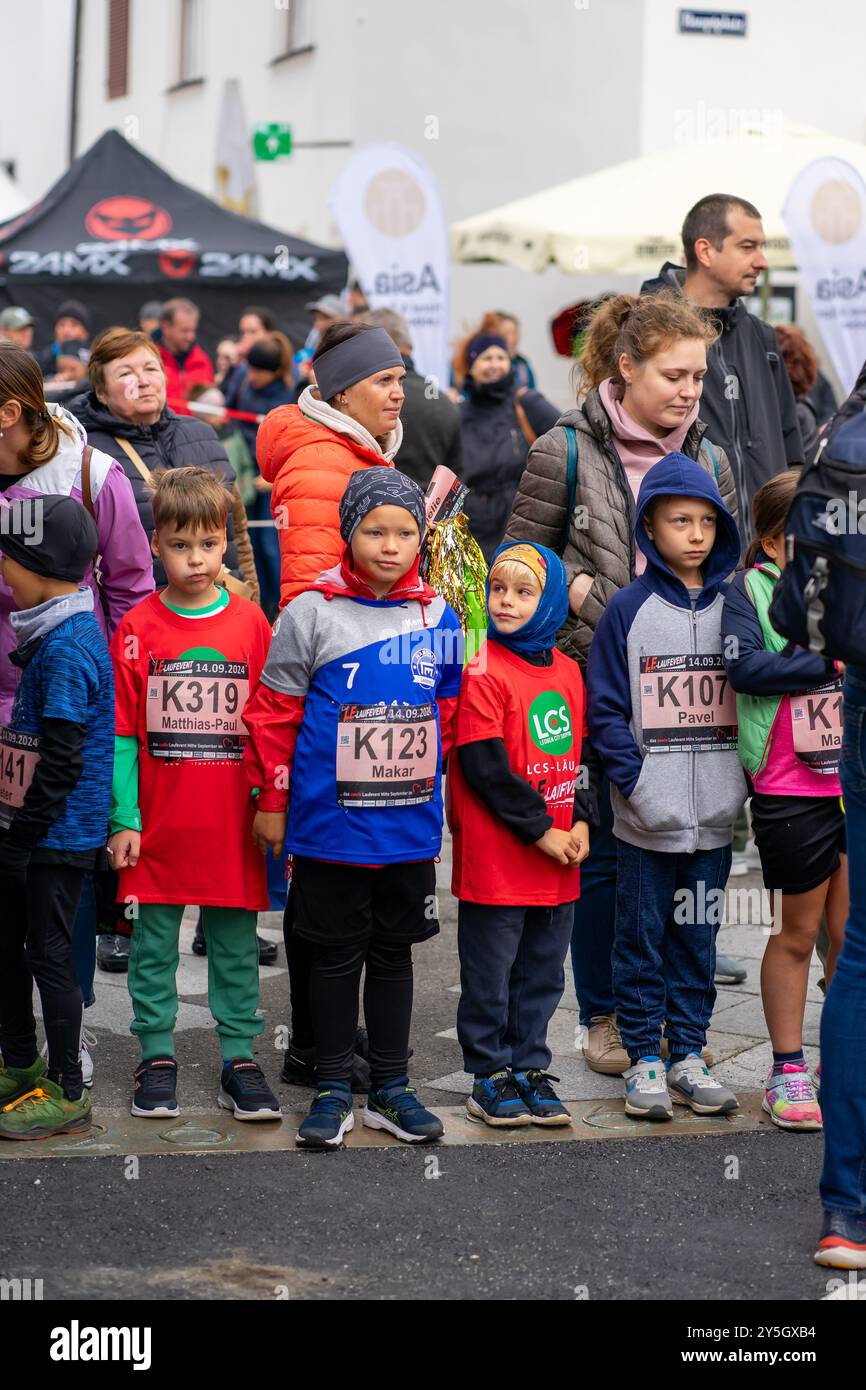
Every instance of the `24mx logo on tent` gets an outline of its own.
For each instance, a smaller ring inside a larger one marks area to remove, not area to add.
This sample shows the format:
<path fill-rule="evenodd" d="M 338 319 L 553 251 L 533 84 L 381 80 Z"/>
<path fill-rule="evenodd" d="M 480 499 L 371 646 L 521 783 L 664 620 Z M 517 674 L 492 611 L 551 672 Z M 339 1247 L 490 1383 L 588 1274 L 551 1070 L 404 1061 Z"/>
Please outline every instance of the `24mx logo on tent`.
<path fill-rule="evenodd" d="M 103 198 L 90 209 L 84 218 L 87 231 L 98 240 L 129 240 L 134 239 L 153 240 L 164 236 L 171 231 L 173 224 L 171 216 L 166 209 L 146 199 L 126 195 Z"/>

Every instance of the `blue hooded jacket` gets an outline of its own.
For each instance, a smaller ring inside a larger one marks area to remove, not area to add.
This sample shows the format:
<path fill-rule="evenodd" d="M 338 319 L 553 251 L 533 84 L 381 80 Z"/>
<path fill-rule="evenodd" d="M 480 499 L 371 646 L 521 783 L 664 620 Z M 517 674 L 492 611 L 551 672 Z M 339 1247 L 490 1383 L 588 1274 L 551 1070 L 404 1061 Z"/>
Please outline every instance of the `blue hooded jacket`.
<path fill-rule="evenodd" d="M 588 663 L 588 719 L 591 738 L 612 784 L 614 831 L 617 837 L 640 847 L 680 854 L 715 848 L 731 843 L 733 822 L 746 796 L 746 786 L 728 718 L 735 724 L 734 701 L 722 664 L 721 617 L 727 579 L 738 563 L 741 545 L 736 525 L 709 473 L 684 455 L 675 452 L 652 467 L 644 477 L 637 501 L 635 539 L 647 558 L 646 572 L 613 596 L 596 630 Z M 703 585 L 695 601 L 658 552 L 644 529 L 644 516 L 654 499 L 670 495 L 705 499 L 717 509 L 716 538 L 703 570 Z M 661 713 L 645 735 L 641 703 L 654 693 Z"/>

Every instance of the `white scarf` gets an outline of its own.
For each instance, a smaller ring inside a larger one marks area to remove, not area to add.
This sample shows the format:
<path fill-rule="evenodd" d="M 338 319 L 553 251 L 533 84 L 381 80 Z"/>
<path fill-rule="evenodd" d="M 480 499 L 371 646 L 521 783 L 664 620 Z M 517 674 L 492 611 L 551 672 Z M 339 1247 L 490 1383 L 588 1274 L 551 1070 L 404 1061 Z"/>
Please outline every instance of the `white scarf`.
<path fill-rule="evenodd" d="M 398 417 L 395 427 L 385 438 L 384 450 L 375 438 L 355 419 L 337 410 L 315 395 L 313 386 L 307 386 L 300 395 L 298 405 L 305 417 L 330 429 L 337 433 L 347 435 L 374 452 L 379 453 L 387 463 L 392 462 L 402 442 L 403 430 L 402 423 Z"/>

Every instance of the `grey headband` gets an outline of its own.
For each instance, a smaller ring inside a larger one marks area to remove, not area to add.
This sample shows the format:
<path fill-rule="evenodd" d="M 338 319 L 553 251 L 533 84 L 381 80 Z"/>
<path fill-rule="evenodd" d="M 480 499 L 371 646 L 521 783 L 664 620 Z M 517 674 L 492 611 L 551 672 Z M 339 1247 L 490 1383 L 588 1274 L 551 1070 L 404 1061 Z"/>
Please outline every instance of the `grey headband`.
<path fill-rule="evenodd" d="M 398 348 L 384 329 L 374 328 L 357 335 L 327 350 L 312 363 L 321 399 L 328 401 L 350 386 L 387 368 L 405 366 Z"/>

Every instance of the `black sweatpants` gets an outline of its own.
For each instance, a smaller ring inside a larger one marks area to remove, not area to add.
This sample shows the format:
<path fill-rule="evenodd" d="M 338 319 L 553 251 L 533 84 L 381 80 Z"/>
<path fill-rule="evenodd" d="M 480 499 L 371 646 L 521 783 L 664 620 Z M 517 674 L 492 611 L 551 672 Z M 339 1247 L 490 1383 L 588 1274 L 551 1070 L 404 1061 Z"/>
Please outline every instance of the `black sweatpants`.
<path fill-rule="evenodd" d="M 413 988 L 411 945 L 438 933 L 433 860 L 368 868 L 295 857 L 285 921 L 286 952 L 295 969 L 291 979 L 293 1041 L 302 1046 L 305 1002 L 309 1004 L 309 1025 L 317 1055 L 317 1080 L 350 1082 L 358 1018 L 360 976 L 365 970 L 364 1013 L 369 1038 L 371 1082 L 377 1088 L 407 1075 Z M 303 995 L 303 975 L 308 972 L 308 996 Z"/>
<path fill-rule="evenodd" d="M 31 1001 L 34 979 L 39 992 L 48 1047 L 48 1078 L 61 1085 L 68 1100 L 79 1100 L 83 1090 L 80 1060 L 80 1043 L 83 1001 L 73 962 L 72 933 L 86 870 L 75 866 L 31 862 L 25 881 L 0 879 L 0 1046 L 5 1066 L 30 1067 L 38 1056 L 36 1025 Z"/>

